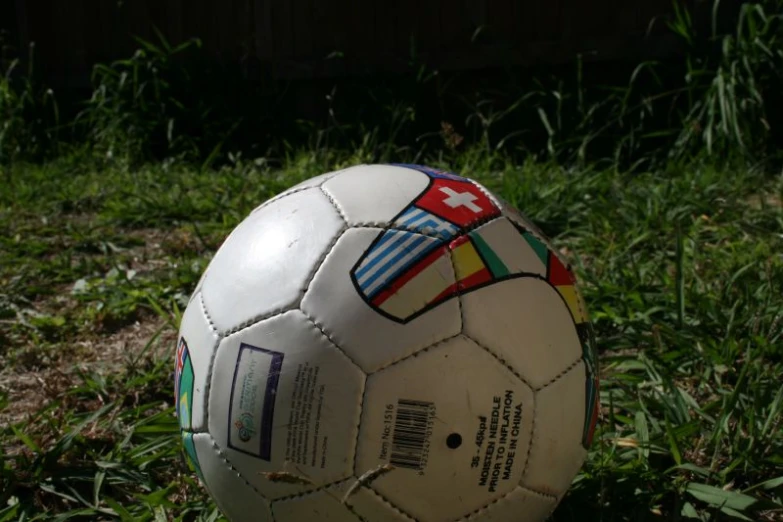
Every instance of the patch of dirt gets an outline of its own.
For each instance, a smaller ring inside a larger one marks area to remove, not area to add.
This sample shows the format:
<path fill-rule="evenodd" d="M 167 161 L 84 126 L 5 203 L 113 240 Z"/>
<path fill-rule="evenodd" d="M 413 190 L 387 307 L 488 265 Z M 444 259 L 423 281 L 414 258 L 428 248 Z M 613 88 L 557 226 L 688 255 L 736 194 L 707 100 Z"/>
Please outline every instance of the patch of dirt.
<path fill-rule="evenodd" d="M 126 362 L 139 356 L 146 350 L 148 355 L 169 355 L 174 349 L 176 331 L 161 318 L 150 314 L 143 314 L 138 320 L 111 333 L 103 335 L 89 328 L 76 330 L 57 327 L 46 346 L 35 345 L 27 335 L 11 334 L 9 328 L 0 328 L 0 332 L 9 329 L 8 340 L 11 346 L 16 345 L 17 364 L 0 364 L 0 397 L 5 397 L 8 403 L 0 412 L 0 427 L 24 421 L 51 401 L 61 398 L 67 390 L 82 383 L 76 371 L 107 373 L 121 369 Z M 170 267 L 169 255 L 200 253 L 205 250 L 201 240 L 189 229 L 162 230 L 149 228 L 112 231 L 112 236 L 123 235 L 137 244 L 103 252 L 73 252 L 71 264 L 95 256 L 104 257 L 108 256 L 140 274 L 153 272 Z M 72 316 L 81 304 L 71 294 L 74 282 L 55 285 L 51 294 L 40 296 L 28 304 L 18 317 L 5 322 L 29 319 L 35 316 Z M 96 218 L 90 214 L 67 215 L 67 221 L 77 228 L 95 227 Z M 56 242 L 58 249 L 71 247 L 72 237 L 45 237 L 46 242 Z M 151 340 L 161 328 L 161 334 L 147 347 Z"/>
<path fill-rule="evenodd" d="M 166 267 L 169 262 L 165 259 L 167 255 L 176 255 L 188 253 L 193 254 L 199 254 L 205 252 L 205 247 L 191 230 L 182 228 L 171 230 L 165 230 L 149 228 L 124 231 L 127 236 L 143 243 L 143 244 L 126 249 L 119 254 L 131 261 L 131 267 L 139 272 L 144 272 Z"/>
<path fill-rule="evenodd" d="M 0 393 L 7 396 L 8 404 L 6 408 L 0 411 L 0 426 L 6 426 L 24 421 L 51 401 L 59 399 L 71 388 L 81 384 L 76 371 L 107 373 L 118 370 L 128 361 L 139 357 L 146 353 L 153 356 L 172 357 L 177 333 L 159 317 L 150 317 L 125 327 L 110 335 L 103 337 L 94 337 L 73 341 L 68 348 L 69 352 L 78 354 L 78 361 L 64 356 L 53 358 L 53 365 L 33 368 L 8 367 L 0 371 Z M 156 333 L 162 329 L 160 335 L 151 342 Z"/>
<path fill-rule="evenodd" d="M 757 210 L 767 207 L 772 207 L 783 208 L 783 202 L 780 197 L 773 194 L 766 194 L 762 195 L 755 195 L 748 198 L 747 203 L 753 208 Z"/>

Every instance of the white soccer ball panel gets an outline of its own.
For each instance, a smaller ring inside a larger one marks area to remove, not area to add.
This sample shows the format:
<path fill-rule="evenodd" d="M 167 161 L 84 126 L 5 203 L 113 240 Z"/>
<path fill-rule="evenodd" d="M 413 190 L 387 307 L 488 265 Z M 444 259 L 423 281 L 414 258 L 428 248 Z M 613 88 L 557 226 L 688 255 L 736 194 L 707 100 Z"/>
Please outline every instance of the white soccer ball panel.
<path fill-rule="evenodd" d="M 253 321 L 258 318 L 296 305 L 318 263 L 344 225 L 334 207 L 319 189 L 308 189 L 288 196 L 270 204 L 247 217 L 231 234 L 215 255 L 208 268 L 209 272 L 203 284 L 203 295 L 212 320 L 220 331 L 225 331 Z"/>
<path fill-rule="evenodd" d="M 365 375 L 300 312 L 296 310 L 262 321 L 223 339 L 217 351 L 212 377 L 208 413 L 209 430 L 242 475 L 269 499 L 299 493 L 351 476 Z"/>
<path fill-rule="evenodd" d="M 323 184 L 322 189 L 334 199 L 346 218 L 349 225 L 367 224 L 384 225 L 393 221 L 396 216 L 413 202 L 429 184 L 429 178 L 423 173 L 407 168 L 383 165 L 365 165 L 347 170 Z"/>
<path fill-rule="evenodd" d="M 326 173 L 309 178 L 297 184 L 292 186 L 260 204 L 256 208 L 251 211 L 251 214 L 257 212 L 262 208 L 280 199 L 288 196 L 296 192 L 302 191 L 307 189 L 320 187 L 324 182 L 336 176 L 346 169 L 342 169 Z"/>
<path fill-rule="evenodd" d="M 306 521 L 331 522 L 357 522 L 362 521 L 348 504 L 342 502 L 342 495 L 339 488 L 329 488 L 305 496 L 275 501 L 272 506 L 275 522 L 302 522 Z M 368 520 L 374 522 L 384 520 L 373 513 Z M 377 514 L 384 516 L 382 512 Z"/>
<path fill-rule="evenodd" d="M 364 486 L 355 486 L 358 479 L 353 477 L 349 480 L 338 484 L 328 489 L 338 494 L 336 498 L 343 499 L 355 514 L 367 521 L 378 522 L 410 522 L 414 519 L 402 512 L 400 506 L 395 506 L 390 503 L 373 490 Z"/>
<path fill-rule="evenodd" d="M 355 285 L 351 270 L 363 268 L 356 265 L 384 231 L 376 228 L 348 229 L 341 236 L 316 273 L 301 303 L 302 310 L 323 328 L 333 341 L 353 359 L 365 372 L 370 373 L 418 351 L 434 343 L 457 334 L 461 328 L 458 299 L 450 299 L 430 309 L 427 299 L 436 297 L 438 293 L 454 284 L 453 270 L 447 256 L 440 257 L 398 291 L 381 292 L 373 285 L 384 275 L 371 274 L 375 279 L 358 279 Z M 423 243 L 414 246 L 413 255 L 418 255 L 421 245 L 433 243 L 436 239 L 410 233 Z M 388 273 L 394 272 L 396 259 L 379 263 L 380 269 Z M 375 297 L 388 298 L 378 305 Z M 406 300 L 396 300 L 404 295 Z M 434 251 L 430 255 L 440 255 Z"/>
<path fill-rule="evenodd" d="M 566 303 L 557 291 L 545 281 L 531 277 L 522 277 L 499 282 L 464 295 L 462 299 L 465 333 L 504 360 L 534 388 L 542 387 L 582 356 L 582 349 L 575 325 Z"/>
<path fill-rule="evenodd" d="M 202 430 L 204 426 L 204 416 L 206 404 L 207 380 L 214 351 L 217 345 L 218 335 L 211 327 L 205 314 L 202 300 L 200 294 L 195 294 L 183 315 L 180 327 L 176 354 L 175 377 L 175 392 L 176 412 L 181 429 L 192 431 Z"/>
<path fill-rule="evenodd" d="M 338 175 L 347 169 L 341 169 L 339 170 L 333 171 L 311 177 L 291 187 L 280 193 L 280 196 L 284 196 L 296 191 L 300 191 L 309 188 L 319 187 L 328 180 Z"/>
<path fill-rule="evenodd" d="M 485 507 L 463 520 L 473 522 L 543 522 L 555 508 L 557 504 L 557 499 L 531 491 L 521 487 L 517 487 L 502 499 Z"/>
<path fill-rule="evenodd" d="M 437 345 L 368 377 L 361 420 L 355 472 L 356 477 L 386 464 L 392 468 L 373 480 L 371 487 L 413 517 L 430 522 L 455 520 L 502 496 L 517 487 L 523 471 L 533 425 L 534 400 L 532 391 L 495 357 L 466 338 L 459 336 Z"/>
<path fill-rule="evenodd" d="M 583 464 L 587 453 L 583 445 L 583 433 L 585 422 L 585 381 L 586 377 L 584 363 L 579 362 L 565 374 L 543 389 L 536 392 L 536 416 L 533 440 L 526 472 L 520 483 L 525 487 L 560 498 L 566 492 L 575 476 Z"/>
<path fill-rule="evenodd" d="M 193 441 L 198 458 L 199 464 L 207 489 L 220 510 L 231 522 L 256 522 L 260 520 L 272 520 L 269 503 L 263 497 L 260 492 L 244 479 L 233 467 L 233 463 L 227 460 L 225 456 L 208 433 L 193 434 Z"/>

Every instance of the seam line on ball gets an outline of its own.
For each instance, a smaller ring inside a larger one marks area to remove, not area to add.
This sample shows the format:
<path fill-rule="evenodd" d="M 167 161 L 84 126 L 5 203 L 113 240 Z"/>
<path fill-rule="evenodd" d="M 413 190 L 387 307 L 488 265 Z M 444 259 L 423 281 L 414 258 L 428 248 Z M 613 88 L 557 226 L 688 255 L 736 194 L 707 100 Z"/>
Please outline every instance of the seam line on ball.
<path fill-rule="evenodd" d="M 533 415 L 531 423 L 529 438 L 529 442 L 520 478 L 520 480 L 524 480 L 527 472 L 531 455 L 535 440 L 535 429 L 537 421 L 538 407 L 538 402 L 535 393 L 533 395 Z"/>
<path fill-rule="evenodd" d="M 448 243 L 448 241 L 444 241 L 442 236 L 423 232 L 419 229 L 414 228 L 401 224 L 392 223 L 385 221 L 365 221 L 353 224 L 349 223 L 349 227 L 353 229 L 376 229 L 384 231 L 393 230 L 408 232 L 435 239 Z M 475 222 L 471 226 L 460 228 L 459 235 L 465 235 L 485 225 L 505 218 L 505 215 L 495 215 L 488 218 L 484 218 Z"/>
<path fill-rule="evenodd" d="M 326 490 L 329 488 L 351 480 L 352 477 L 341 479 L 324 484 L 316 488 L 285 496 L 269 500 L 273 508 L 274 504 L 281 502 L 285 502 L 309 496 Z"/>
<path fill-rule="evenodd" d="M 224 338 L 234 335 L 263 321 L 289 312 L 297 310 L 297 304 L 294 303 L 287 306 L 276 309 L 266 313 L 251 318 L 230 329 L 220 332 L 221 337 Z"/>
<path fill-rule="evenodd" d="M 538 496 L 557 501 L 558 497 L 554 495 L 536 490 L 528 487 L 527 486 L 519 485 L 518 487 L 527 492 L 534 494 Z"/>
<path fill-rule="evenodd" d="M 382 366 L 371 372 L 367 373 L 368 377 L 380 372 L 414 357 L 427 352 L 432 349 L 436 348 L 442 344 L 464 335 L 460 333 L 455 334 L 443 339 L 426 346 L 406 356 Z"/>
<path fill-rule="evenodd" d="M 269 199 L 261 204 L 251 211 L 249 215 L 251 215 L 261 210 L 270 205 L 290 196 L 307 190 L 315 189 L 318 187 L 302 187 L 300 188 L 281 193 Z"/>
<path fill-rule="evenodd" d="M 563 370 L 554 377 L 547 382 L 540 386 L 533 389 L 534 393 L 540 391 L 555 383 L 562 378 L 577 366 L 581 362 L 583 361 L 583 357 L 580 353 L 580 357 L 570 364 Z"/>
<path fill-rule="evenodd" d="M 241 473 L 228 459 L 228 456 L 223 451 L 213 436 L 209 433 L 205 432 L 209 437 L 214 450 L 218 456 L 230 470 L 234 472 L 241 481 L 259 495 L 260 498 L 268 501 L 264 495 L 251 483 L 244 477 Z"/>
<path fill-rule="evenodd" d="M 336 210 L 344 223 L 348 225 L 348 220 L 343 208 L 340 205 L 333 195 L 321 184 L 318 188 L 325 196 Z"/>
<path fill-rule="evenodd" d="M 327 258 L 333 251 L 337 243 L 349 229 L 345 223 L 337 232 L 324 250 L 320 257 L 316 261 L 307 277 L 303 286 L 303 290 L 299 296 L 296 305 L 296 307 L 301 309 L 302 303 L 319 271 L 321 269 Z"/>
<path fill-rule="evenodd" d="M 404 511 L 391 501 L 382 494 L 375 489 L 371 486 L 365 486 L 366 489 L 376 496 L 383 502 L 400 514 L 405 517 L 414 522 L 420 522 L 420 520 L 412 515 Z"/>
<path fill-rule="evenodd" d="M 217 337 L 211 347 L 204 386 L 204 404 L 202 404 L 203 418 L 203 426 L 204 430 L 208 430 L 210 415 L 210 400 L 211 382 L 213 374 L 217 351 L 223 337 L 213 324 L 208 312 L 204 298 L 203 293 L 199 293 L 199 298 L 202 310 L 211 328 Z"/>
<path fill-rule="evenodd" d="M 453 279 L 457 294 L 456 296 L 458 305 L 460 324 L 459 333 L 463 335 L 465 328 L 465 318 L 463 304 L 463 296 L 457 274 L 457 268 L 453 251 L 449 249 L 448 253 Z"/>
<path fill-rule="evenodd" d="M 298 311 L 319 331 L 321 335 L 325 338 L 351 363 L 366 377 L 368 375 L 356 361 L 347 354 L 331 336 L 326 331 L 322 325 L 318 323 L 316 319 L 311 316 L 300 308 Z"/>
<path fill-rule="evenodd" d="M 489 354 L 510 371 L 523 383 L 534 392 L 537 389 L 531 385 L 528 380 L 523 377 L 510 363 L 494 351 L 468 334 L 463 334 L 465 338 L 477 345 Z"/>
<path fill-rule="evenodd" d="M 494 499 L 473 511 L 462 517 L 455 522 L 465 522 L 475 518 L 475 517 L 488 509 L 495 504 L 496 504 L 503 500 L 520 487 L 518 484 L 517 486 L 496 499 Z"/>
<path fill-rule="evenodd" d="M 199 292 L 199 299 L 202 310 L 208 322 L 210 329 L 214 332 L 220 336 L 220 333 L 214 322 L 211 317 L 206 306 L 205 301 L 203 296 L 203 292 Z"/>
<path fill-rule="evenodd" d="M 328 173 L 324 179 L 319 183 L 317 185 L 307 186 L 295 189 L 289 189 L 287 193 L 284 191 L 262 203 L 250 212 L 250 215 L 262 209 L 271 204 L 294 194 L 308 190 L 315 189 L 319 189 L 327 182 L 349 169 L 347 167 L 336 171 L 332 173 Z"/>

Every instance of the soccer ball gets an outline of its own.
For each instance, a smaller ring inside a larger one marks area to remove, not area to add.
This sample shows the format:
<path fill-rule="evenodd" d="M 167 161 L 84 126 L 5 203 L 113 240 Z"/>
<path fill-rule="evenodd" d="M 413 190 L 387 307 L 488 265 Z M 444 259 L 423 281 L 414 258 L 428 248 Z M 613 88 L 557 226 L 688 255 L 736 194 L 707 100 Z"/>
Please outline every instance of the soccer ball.
<path fill-rule="evenodd" d="M 424 166 L 401 165 L 359 165 L 310 179 L 259 206 L 233 230 L 205 270 L 183 315 L 177 346 L 175 380 L 176 410 L 187 460 L 223 514 L 231 521 L 309 521 L 426 522 L 482 520 L 516 522 L 543 521 L 561 500 L 583 463 L 594 432 L 598 409 L 598 381 L 590 322 L 573 274 L 540 231 L 519 212 L 473 180 Z"/>

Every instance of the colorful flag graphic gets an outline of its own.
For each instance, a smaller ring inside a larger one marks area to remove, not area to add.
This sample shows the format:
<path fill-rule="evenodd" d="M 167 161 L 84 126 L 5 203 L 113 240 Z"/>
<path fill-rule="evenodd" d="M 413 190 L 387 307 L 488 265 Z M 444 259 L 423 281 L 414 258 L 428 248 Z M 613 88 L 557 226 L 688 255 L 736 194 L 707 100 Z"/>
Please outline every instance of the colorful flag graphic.
<path fill-rule="evenodd" d="M 191 416 L 193 401 L 194 375 L 188 345 L 182 336 L 177 344 L 175 374 L 175 411 L 180 428 L 187 459 L 201 478 L 201 472 L 193 439 L 193 434 L 187 430 L 192 429 Z"/>
<path fill-rule="evenodd" d="M 183 336 L 178 343 L 176 358 L 175 383 L 175 411 L 179 421 L 180 428 L 184 430 L 191 430 L 191 416 L 194 380 L 192 364 L 187 344 Z"/>
<path fill-rule="evenodd" d="M 193 438 L 194 433 L 182 431 L 182 438 L 183 444 L 185 451 L 185 455 L 186 459 L 195 471 L 203 484 L 204 480 L 203 475 L 199 463 Z"/>
<path fill-rule="evenodd" d="M 574 274 L 548 247 L 546 243 L 532 232 L 503 217 L 499 209 L 485 191 L 469 180 L 454 174 L 416 165 L 396 164 L 421 172 L 431 178 L 427 188 L 393 220 L 393 227 L 380 233 L 350 272 L 357 291 L 371 307 L 391 320 L 405 323 L 451 298 L 504 279 L 527 276 L 544 279 L 559 293 L 571 314 L 581 342 L 586 375 L 586 396 L 583 444 L 587 447 L 591 444 L 598 416 L 598 374 L 593 335 L 583 299 L 575 284 Z"/>
<path fill-rule="evenodd" d="M 597 355 L 595 351 L 595 343 L 593 331 L 589 322 L 584 322 L 576 325 L 582 345 L 586 376 L 585 385 L 585 393 L 586 397 L 585 410 L 585 418 L 583 431 L 582 444 L 586 449 L 590 447 L 592 443 L 598 418 L 600 404 L 599 397 L 600 384 L 597 365 Z"/>
<path fill-rule="evenodd" d="M 400 165 L 423 172 L 431 179 L 427 188 L 393 220 L 393 228 L 382 232 L 359 260 L 350 273 L 355 286 L 368 304 L 390 319 L 404 323 L 455 296 L 505 278 L 527 275 L 548 279 L 563 296 L 573 313 L 579 312 L 581 301 L 569 273 L 549 251 L 546 245 L 528 231 L 502 218 L 500 210 L 481 187 L 469 180 L 450 173 L 413 165 Z"/>
<path fill-rule="evenodd" d="M 406 322 L 455 295 L 467 285 L 474 286 L 478 275 L 460 285 L 455 284 L 454 266 L 452 262 L 452 252 L 465 262 L 472 261 L 474 267 L 483 262 L 469 252 L 470 246 L 454 251 L 467 238 L 466 232 L 501 215 L 500 210 L 480 187 L 469 180 L 450 173 L 413 165 L 398 165 L 420 171 L 430 178 L 427 188 L 392 221 L 393 228 L 382 232 L 360 259 L 351 272 L 352 279 L 358 291 L 371 306 L 389 318 L 399 322 Z"/>

